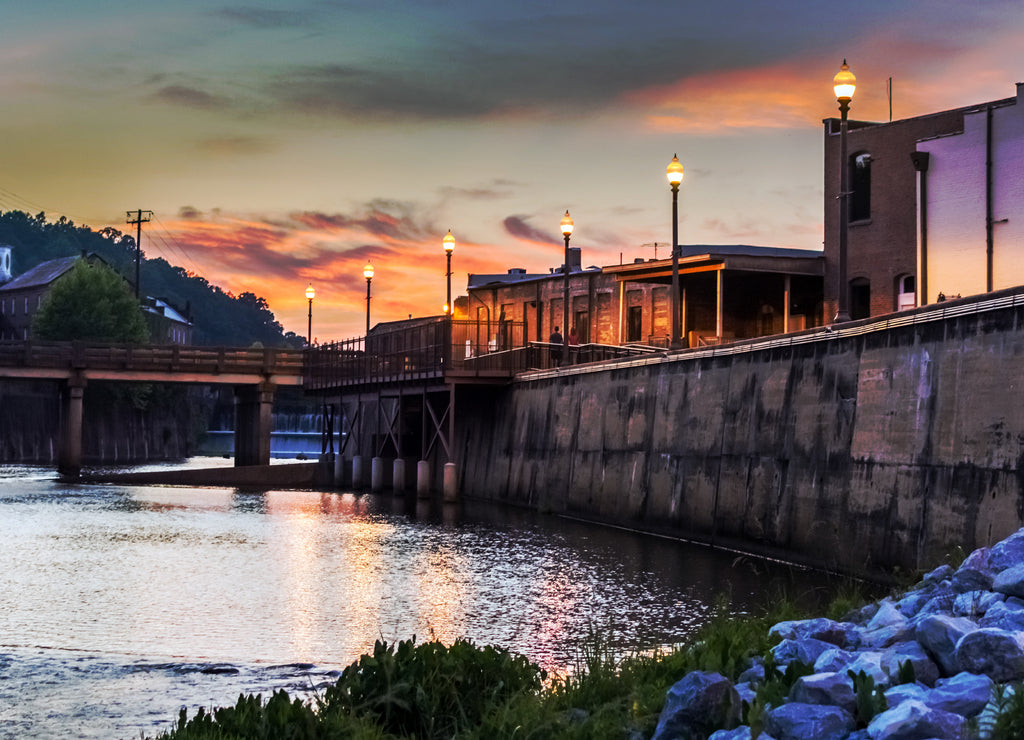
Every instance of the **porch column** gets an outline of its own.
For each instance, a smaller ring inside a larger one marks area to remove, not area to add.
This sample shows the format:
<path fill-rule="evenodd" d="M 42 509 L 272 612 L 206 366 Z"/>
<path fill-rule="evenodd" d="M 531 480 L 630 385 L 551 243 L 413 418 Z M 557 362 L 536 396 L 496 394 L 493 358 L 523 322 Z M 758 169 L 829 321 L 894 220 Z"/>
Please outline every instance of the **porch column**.
<path fill-rule="evenodd" d="M 720 342 L 723 336 L 724 323 L 723 284 L 723 280 L 724 270 L 720 269 L 716 271 L 716 336 Z"/>
<path fill-rule="evenodd" d="M 784 277 L 783 315 L 783 333 L 789 333 L 790 329 L 790 315 L 791 293 L 791 276 L 787 273 Z"/>

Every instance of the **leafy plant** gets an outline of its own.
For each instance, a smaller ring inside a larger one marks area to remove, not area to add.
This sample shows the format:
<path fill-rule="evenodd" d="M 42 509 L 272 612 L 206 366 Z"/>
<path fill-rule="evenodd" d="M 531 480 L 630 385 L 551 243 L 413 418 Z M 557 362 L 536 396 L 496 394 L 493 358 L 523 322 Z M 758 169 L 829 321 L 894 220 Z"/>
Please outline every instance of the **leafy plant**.
<path fill-rule="evenodd" d="M 765 662 L 765 679 L 759 686 L 754 700 L 750 703 L 744 702 L 743 713 L 743 722 L 751 727 L 752 736 L 757 737 L 763 730 L 764 715 L 771 707 L 781 705 L 798 679 L 815 673 L 813 665 L 797 660 L 790 662 L 783 671 L 777 667 L 769 652 Z"/>
<path fill-rule="evenodd" d="M 888 707 L 882 688 L 875 685 L 874 677 L 862 670 L 856 673 L 850 669 L 847 673 L 853 682 L 855 698 L 855 719 L 860 729 L 866 727 L 877 714 L 885 711 Z"/>
<path fill-rule="evenodd" d="M 521 656 L 517 656 L 502 648 L 488 647 L 478 648 L 470 641 L 458 640 L 450 648 L 437 641 L 416 645 L 414 639 L 392 644 L 377 640 L 372 653 L 346 668 L 335 685 L 328 688 L 318 703 L 322 715 L 346 714 L 372 721 L 386 733 L 421 738 L 449 738 L 480 723 L 485 714 L 521 694 L 538 692 L 546 675 L 544 671 Z"/>
<path fill-rule="evenodd" d="M 1010 686 L 996 686 L 993 692 L 993 698 L 989 706 L 993 707 L 996 717 L 989 736 L 992 740 L 1016 740 L 1024 736 L 1024 683 L 1017 683 Z"/>

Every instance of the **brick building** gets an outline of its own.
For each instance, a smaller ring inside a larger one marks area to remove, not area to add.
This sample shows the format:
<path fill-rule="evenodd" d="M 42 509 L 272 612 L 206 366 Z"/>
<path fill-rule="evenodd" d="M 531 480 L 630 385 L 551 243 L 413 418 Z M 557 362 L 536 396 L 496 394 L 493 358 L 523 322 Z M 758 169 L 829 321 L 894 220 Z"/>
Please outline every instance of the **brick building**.
<path fill-rule="evenodd" d="M 711 344 L 735 338 L 750 338 L 821 325 L 824 264 L 822 252 L 741 245 L 680 246 L 680 315 L 684 347 Z M 639 344 L 668 347 L 671 330 L 671 259 L 642 260 L 614 266 L 582 268 L 578 249 L 571 250 L 569 279 L 570 327 L 579 344 L 595 343 L 608 345 Z M 489 336 L 476 339 L 477 344 L 493 339 L 501 317 L 524 325 L 525 341 L 546 341 L 557 326 L 563 334 L 564 274 L 560 266 L 546 273 L 530 274 L 518 267 L 503 275 L 469 275 L 467 317 Z"/>
<path fill-rule="evenodd" d="M 977 281 L 978 269 L 985 268 L 986 202 L 992 206 L 994 181 L 1001 208 L 999 215 L 989 215 L 990 222 L 1022 214 L 1021 175 L 1024 157 L 1024 110 L 1015 97 L 887 123 L 848 122 L 849 214 L 847 273 L 851 319 L 863 318 L 934 302 L 942 290 L 946 296 L 985 291 L 984 281 Z M 839 232 L 840 120 L 832 118 L 824 120 L 824 192 L 825 316 L 829 321 L 836 313 L 839 287 L 837 261 Z M 995 287 L 1024 283 L 1024 273 L 1011 274 L 1008 251 L 1003 251 L 1003 278 Z M 1002 229 L 1003 243 L 1022 242 L 1016 226 Z M 997 175 L 986 194 L 986 172 Z M 967 268 L 973 279 L 961 280 L 957 272 Z M 986 166 L 986 157 L 996 151 L 995 165 Z M 986 140 L 993 148 L 986 154 Z"/>

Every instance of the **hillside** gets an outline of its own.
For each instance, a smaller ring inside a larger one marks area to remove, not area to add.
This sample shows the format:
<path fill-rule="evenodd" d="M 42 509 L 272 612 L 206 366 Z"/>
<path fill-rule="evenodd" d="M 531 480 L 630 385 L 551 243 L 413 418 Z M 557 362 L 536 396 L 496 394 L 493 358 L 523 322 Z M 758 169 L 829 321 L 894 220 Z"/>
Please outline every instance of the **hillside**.
<path fill-rule="evenodd" d="M 162 258 L 144 259 L 141 266 L 141 281 L 144 294 L 162 299 L 193 320 L 193 343 L 201 345 L 247 346 L 255 342 L 268 346 L 302 346 L 303 340 L 292 332 L 285 333 L 264 298 L 248 292 L 235 296 L 178 266 L 172 265 Z M 12 246 L 12 273 L 18 275 L 47 260 L 89 252 L 97 254 L 130 282 L 134 284 L 136 243 L 133 237 L 110 227 L 95 231 L 85 226 L 79 226 L 63 217 L 56 221 L 47 221 L 44 212 L 34 216 L 20 211 L 0 212 L 0 245 Z"/>

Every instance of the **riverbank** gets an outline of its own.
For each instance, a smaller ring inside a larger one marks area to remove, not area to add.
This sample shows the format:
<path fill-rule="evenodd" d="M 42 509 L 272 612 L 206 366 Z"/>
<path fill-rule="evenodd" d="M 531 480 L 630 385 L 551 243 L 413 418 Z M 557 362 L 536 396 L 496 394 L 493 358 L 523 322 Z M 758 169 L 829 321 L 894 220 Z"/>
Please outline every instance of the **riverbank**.
<path fill-rule="evenodd" d="M 457 663 L 479 661 L 480 650 L 464 645 L 447 649 L 441 644 L 378 646 L 372 659 L 366 657 L 346 670 L 315 708 L 276 695 L 274 714 L 287 727 L 344 727 L 352 733 L 384 738 L 413 734 L 424 739 L 458 736 L 469 739 L 518 735 L 545 738 L 620 738 L 750 740 L 759 736 L 776 740 L 905 740 L 909 738 L 1019 740 L 1024 726 L 1024 576 L 1024 528 L 994 546 L 977 549 L 957 566 L 942 564 L 905 592 L 836 615 L 850 605 L 834 600 L 830 615 L 806 619 L 779 618 L 790 605 L 781 603 L 763 617 L 713 620 L 684 645 L 670 652 L 636 656 L 617 662 L 601 652 L 599 640 L 581 656 L 580 671 L 538 688 L 539 668 L 524 678 L 529 669 L 504 652 L 488 666 L 486 681 L 459 681 Z M 244 718 L 249 725 L 233 725 L 239 737 L 256 737 L 244 729 L 265 723 L 272 706 L 250 698 L 235 707 L 247 713 L 216 712 L 181 721 L 171 740 L 202 738 L 212 725 Z M 436 685 L 424 691 L 419 682 L 436 681 L 439 675 L 416 666 L 420 653 L 441 657 L 434 665 L 447 664 L 441 703 Z M 392 724 L 389 701 L 404 706 L 418 718 L 416 727 Z M 476 696 L 487 683 L 521 687 L 517 690 Z M 501 673 L 520 680 L 502 684 Z M 308 737 L 328 737 L 312 728 Z M 462 711 L 472 698 L 473 712 Z M 279 710 L 290 706 L 290 718 Z"/>

